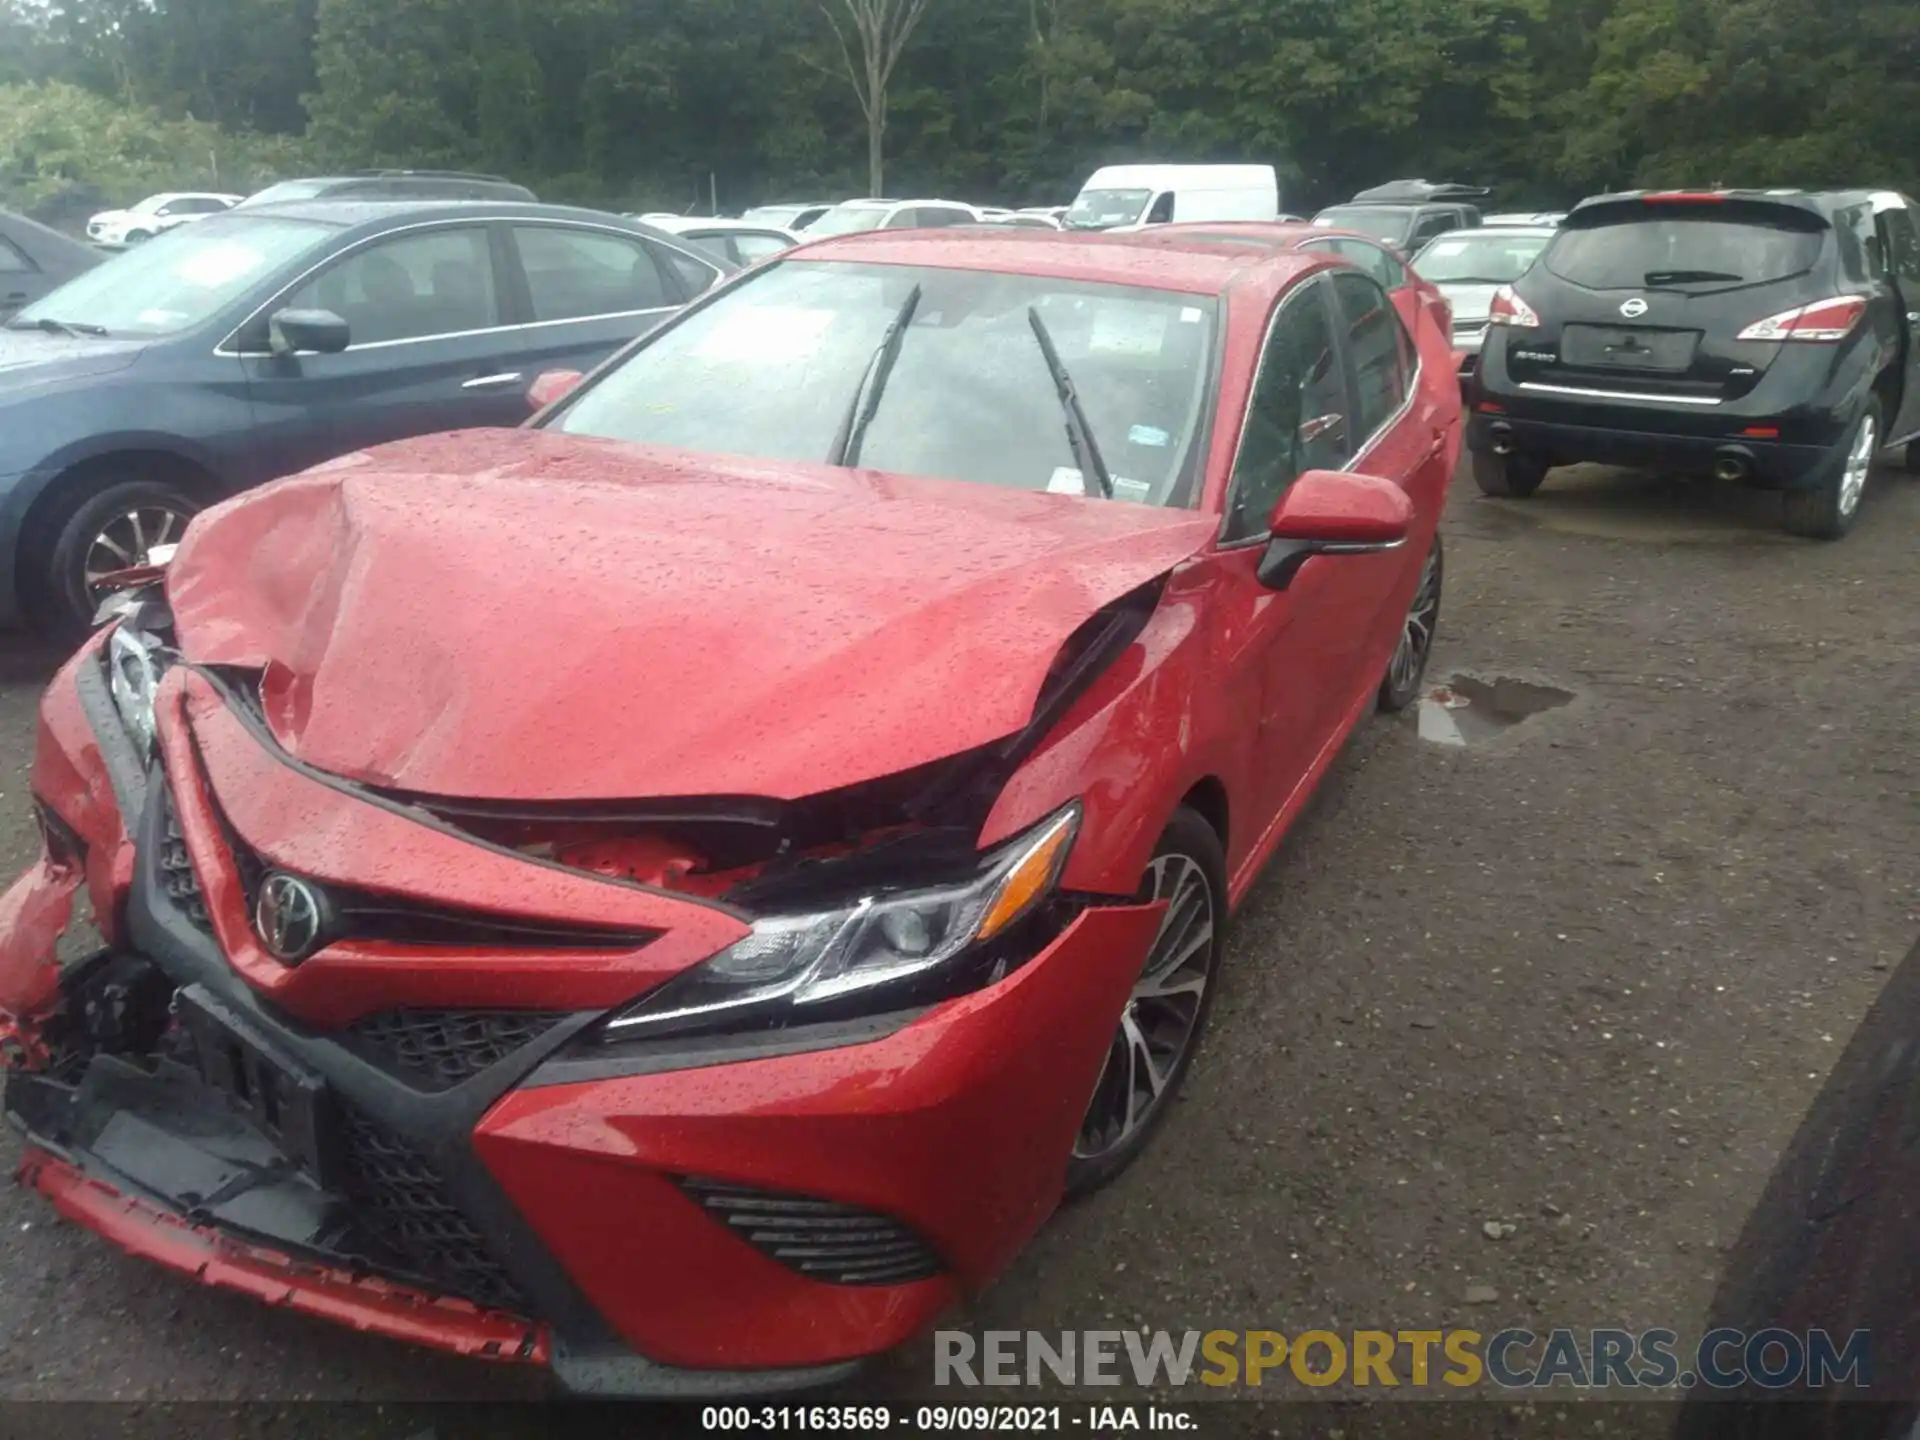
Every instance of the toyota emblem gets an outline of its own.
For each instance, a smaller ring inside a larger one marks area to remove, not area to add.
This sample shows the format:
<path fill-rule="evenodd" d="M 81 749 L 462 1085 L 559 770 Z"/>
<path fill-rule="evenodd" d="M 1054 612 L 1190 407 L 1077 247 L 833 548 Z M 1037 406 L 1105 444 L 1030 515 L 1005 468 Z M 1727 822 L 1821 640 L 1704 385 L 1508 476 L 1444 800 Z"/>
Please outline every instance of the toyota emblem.
<path fill-rule="evenodd" d="M 319 947 L 325 930 L 326 904 L 320 892 L 307 881 L 283 872 L 273 872 L 262 882 L 254 908 L 254 924 L 260 940 L 274 957 L 288 964 L 299 964 Z"/>
<path fill-rule="evenodd" d="M 1627 300 L 1620 307 L 1620 313 L 1626 318 L 1635 319 L 1645 315 L 1649 308 L 1648 303 L 1642 298 L 1636 297 Z"/>

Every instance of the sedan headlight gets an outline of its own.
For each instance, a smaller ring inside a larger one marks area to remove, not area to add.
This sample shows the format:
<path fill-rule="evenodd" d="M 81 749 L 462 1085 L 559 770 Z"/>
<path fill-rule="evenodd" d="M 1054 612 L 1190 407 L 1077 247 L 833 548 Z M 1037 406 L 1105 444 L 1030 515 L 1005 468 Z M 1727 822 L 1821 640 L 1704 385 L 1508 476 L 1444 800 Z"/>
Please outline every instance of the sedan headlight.
<path fill-rule="evenodd" d="M 173 657 L 173 652 L 154 636 L 137 626 L 137 611 L 126 615 L 108 638 L 105 656 L 111 697 L 121 721 L 143 758 L 151 757 L 156 745 L 155 702 L 159 685 Z"/>
<path fill-rule="evenodd" d="M 871 894 L 808 913 L 768 915 L 757 920 L 750 934 L 727 950 L 664 985 L 606 1024 L 607 1040 L 633 1040 L 669 1034 L 809 1023 L 832 1002 L 854 1001 L 858 1008 L 877 1009 L 941 971 L 963 968 L 1037 908 L 1055 890 L 1078 831 L 1081 811 L 1077 801 L 985 858 L 973 873 L 943 883 Z"/>

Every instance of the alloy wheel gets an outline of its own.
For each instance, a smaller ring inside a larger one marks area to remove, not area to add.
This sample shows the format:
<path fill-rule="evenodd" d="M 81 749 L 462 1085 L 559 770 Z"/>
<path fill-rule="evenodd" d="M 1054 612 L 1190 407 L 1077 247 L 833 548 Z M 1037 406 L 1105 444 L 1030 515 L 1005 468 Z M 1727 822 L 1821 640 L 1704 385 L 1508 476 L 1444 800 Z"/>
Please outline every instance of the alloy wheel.
<path fill-rule="evenodd" d="M 85 561 L 85 581 L 90 595 L 97 591 L 103 581 L 115 572 L 150 564 L 153 548 L 176 543 L 184 532 L 189 516 L 166 506 L 147 503 L 123 511 L 109 518 L 89 546 Z"/>
<path fill-rule="evenodd" d="M 1096 1160 L 1122 1148 L 1156 1115 L 1195 1040 L 1207 986 L 1211 983 L 1217 950 L 1214 892 L 1201 865 L 1190 856 L 1176 853 L 1157 857 L 1149 867 L 1140 898 L 1168 903 L 1140 975 L 1128 999 L 1073 1150 L 1075 1160 Z"/>
<path fill-rule="evenodd" d="M 1867 481 L 1870 468 L 1878 446 L 1878 433 L 1873 414 L 1869 413 L 1862 417 L 1842 474 L 1838 502 L 1840 513 L 1844 516 L 1851 516 L 1859 507 Z"/>
<path fill-rule="evenodd" d="M 1432 643 L 1440 598 L 1440 554 L 1437 543 L 1426 558 L 1419 585 L 1403 626 L 1403 631 L 1390 668 L 1389 685 L 1394 692 L 1402 693 L 1410 689 L 1422 672 Z"/>

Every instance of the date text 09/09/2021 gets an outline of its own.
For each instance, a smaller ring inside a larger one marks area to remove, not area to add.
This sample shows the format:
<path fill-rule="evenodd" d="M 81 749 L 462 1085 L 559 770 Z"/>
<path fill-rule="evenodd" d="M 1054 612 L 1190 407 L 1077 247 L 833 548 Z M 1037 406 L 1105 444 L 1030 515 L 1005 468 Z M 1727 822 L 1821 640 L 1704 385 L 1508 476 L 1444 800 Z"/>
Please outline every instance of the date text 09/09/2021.
<path fill-rule="evenodd" d="M 701 1416 L 702 1431 L 753 1433 L 802 1432 L 874 1433 L 892 1431 L 908 1434 L 959 1433 L 1054 1433 L 1074 1430 L 1103 1435 L 1133 1430 L 1166 1433 L 1195 1433 L 1200 1423 L 1194 1410 L 1150 1405 L 1082 1404 L 1061 1405 L 901 1405 L 721 1405 L 704 1407 Z"/>

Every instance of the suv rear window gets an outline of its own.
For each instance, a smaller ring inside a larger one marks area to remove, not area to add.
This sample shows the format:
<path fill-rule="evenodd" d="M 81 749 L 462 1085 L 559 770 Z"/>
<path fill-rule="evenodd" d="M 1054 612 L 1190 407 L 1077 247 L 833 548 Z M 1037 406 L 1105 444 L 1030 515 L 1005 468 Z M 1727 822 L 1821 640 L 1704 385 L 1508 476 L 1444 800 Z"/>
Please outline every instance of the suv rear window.
<path fill-rule="evenodd" d="M 1663 203 L 1600 206 L 1585 216 L 1576 215 L 1548 247 L 1542 263 L 1558 277 L 1589 289 L 1712 288 L 1779 282 L 1810 270 L 1819 257 L 1827 223 L 1813 213 L 1782 207 L 1723 202 Z"/>

